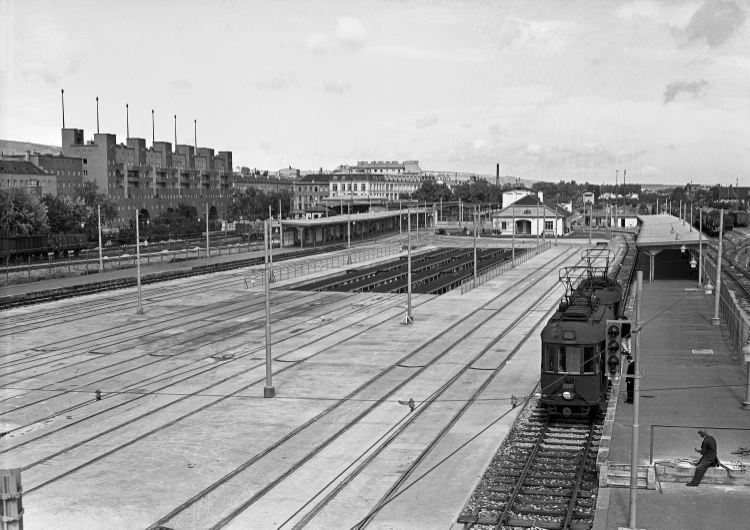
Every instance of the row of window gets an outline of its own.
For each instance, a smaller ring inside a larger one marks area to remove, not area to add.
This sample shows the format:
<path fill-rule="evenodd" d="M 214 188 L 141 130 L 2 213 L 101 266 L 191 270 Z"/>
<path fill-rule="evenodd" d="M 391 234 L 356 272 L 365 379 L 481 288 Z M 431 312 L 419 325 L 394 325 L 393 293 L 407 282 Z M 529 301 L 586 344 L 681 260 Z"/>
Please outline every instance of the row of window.
<path fill-rule="evenodd" d="M 543 368 L 544 372 L 579 374 L 592 374 L 597 372 L 600 357 L 599 352 L 604 350 L 607 345 L 603 341 L 600 345 L 580 346 L 575 346 L 548 344 L 544 344 L 543 359 Z"/>

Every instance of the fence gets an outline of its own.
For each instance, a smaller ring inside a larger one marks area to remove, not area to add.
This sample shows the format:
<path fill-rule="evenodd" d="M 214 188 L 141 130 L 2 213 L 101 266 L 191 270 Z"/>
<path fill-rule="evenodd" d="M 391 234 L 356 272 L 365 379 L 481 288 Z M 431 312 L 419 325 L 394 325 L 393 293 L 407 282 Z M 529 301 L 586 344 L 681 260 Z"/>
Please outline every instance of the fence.
<path fill-rule="evenodd" d="M 551 248 L 552 242 L 545 242 L 538 246 L 527 250 L 517 257 L 512 261 L 505 261 L 483 272 L 476 277 L 467 278 L 461 284 L 461 295 L 480 285 L 510 269 Z"/>
<path fill-rule="evenodd" d="M 736 356 L 742 365 L 745 361 L 743 357 L 742 349 L 747 341 L 750 334 L 750 317 L 739 306 L 733 292 L 727 287 L 727 283 L 722 280 L 720 291 L 720 301 L 719 306 L 720 312 L 731 336 L 735 347 Z M 710 281 L 713 285 L 716 275 L 716 267 L 714 262 L 707 258 L 707 254 L 704 250 L 704 261 L 703 265 L 704 281 Z"/>
<path fill-rule="evenodd" d="M 32 262 L 31 258 L 21 264 L 11 263 L 9 259 L 5 259 L 5 274 L 0 277 L 0 285 L 9 285 L 62 277 L 85 275 L 99 271 L 99 262 L 98 253 L 94 252 L 92 257 L 80 258 L 72 258 L 69 251 L 66 257 L 53 258 L 50 252 L 45 261 Z M 207 253 L 204 239 L 203 246 L 196 243 L 191 247 L 177 248 L 185 243 L 173 241 L 171 250 L 162 244 L 140 245 L 140 265 L 160 264 L 263 250 L 262 242 L 228 244 L 223 246 L 210 246 Z M 129 245 L 121 255 L 113 255 L 110 249 L 102 259 L 102 272 L 136 267 L 137 261 L 135 245 Z"/>
<path fill-rule="evenodd" d="M 348 261 L 348 256 L 344 254 L 324 259 L 311 260 L 301 264 L 291 266 L 272 268 L 273 281 L 277 281 L 311 274 L 316 272 L 339 267 L 343 267 L 356 262 L 361 262 L 391 255 L 401 252 L 403 247 L 397 244 L 388 246 L 360 251 L 351 253 L 351 262 Z M 265 274 L 264 268 L 252 269 L 249 273 L 245 275 L 245 282 L 247 286 L 249 280 L 253 285 L 264 285 Z"/>

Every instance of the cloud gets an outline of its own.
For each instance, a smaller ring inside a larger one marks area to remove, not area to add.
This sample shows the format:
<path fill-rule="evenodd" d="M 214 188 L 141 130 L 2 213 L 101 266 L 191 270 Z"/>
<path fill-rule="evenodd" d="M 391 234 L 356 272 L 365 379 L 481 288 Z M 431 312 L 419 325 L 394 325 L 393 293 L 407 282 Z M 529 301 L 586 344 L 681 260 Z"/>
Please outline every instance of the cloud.
<path fill-rule="evenodd" d="M 304 40 L 304 44 L 307 49 L 314 53 L 324 54 L 329 52 L 331 48 L 331 42 L 328 36 L 322 33 L 314 33 L 307 36 Z"/>
<path fill-rule="evenodd" d="M 653 175 L 657 173 L 659 173 L 660 170 L 656 167 L 651 165 L 644 165 L 641 169 L 640 171 L 642 175 Z"/>
<path fill-rule="evenodd" d="M 188 80 L 184 78 L 174 80 L 170 81 L 170 84 L 173 88 L 185 90 L 189 90 L 194 89 L 194 85 Z"/>
<path fill-rule="evenodd" d="M 496 137 L 503 136 L 507 135 L 507 133 L 499 124 L 495 123 L 496 124 L 493 124 L 488 127 L 488 131 L 492 137 Z"/>
<path fill-rule="evenodd" d="M 472 145 L 475 150 L 481 150 L 485 147 L 487 146 L 487 142 L 481 139 L 477 139 L 473 141 Z"/>
<path fill-rule="evenodd" d="M 422 128 L 426 128 L 435 126 L 438 122 L 438 116 L 435 114 L 428 114 L 416 120 L 417 127 Z"/>
<path fill-rule="evenodd" d="M 326 81 L 324 85 L 324 91 L 328 93 L 332 93 L 339 94 L 343 93 L 352 89 L 352 85 L 344 82 L 338 81 Z"/>
<path fill-rule="evenodd" d="M 747 17 L 742 8 L 735 2 L 731 0 L 709 0 L 694 13 L 686 27 L 673 31 L 683 42 L 683 46 L 696 42 L 706 42 L 711 48 L 719 46 L 729 39 L 744 23 Z"/>
<path fill-rule="evenodd" d="M 681 81 L 670 83 L 665 89 L 663 96 L 665 105 L 674 100 L 677 94 L 681 92 L 685 92 L 693 95 L 694 99 L 696 97 L 709 86 L 708 82 L 704 80 L 689 82 Z"/>
<path fill-rule="evenodd" d="M 367 36 L 367 32 L 361 21 L 355 18 L 349 17 L 342 17 L 338 19 L 338 24 L 335 33 L 338 40 L 342 45 L 351 50 L 357 50 L 364 46 Z"/>
<path fill-rule="evenodd" d="M 295 86 L 299 84 L 298 80 L 295 74 L 288 72 L 279 72 L 270 78 L 265 78 L 255 82 L 253 85 L 255 88 L 263 90 L 282 91 Z"/>
<path fill-rule="evenodd" d="M 507 49 L 514 48 L 519 46 L 538 45 L 547 46 L 555 44 L 559 47 L 565 39 L 563 32 L 563 23 L 556 21 L 539 21 L 522 19 L 514 16 L 509 19 L 500 29 L 497 35 L 496 40 L 501 47 Z"/>

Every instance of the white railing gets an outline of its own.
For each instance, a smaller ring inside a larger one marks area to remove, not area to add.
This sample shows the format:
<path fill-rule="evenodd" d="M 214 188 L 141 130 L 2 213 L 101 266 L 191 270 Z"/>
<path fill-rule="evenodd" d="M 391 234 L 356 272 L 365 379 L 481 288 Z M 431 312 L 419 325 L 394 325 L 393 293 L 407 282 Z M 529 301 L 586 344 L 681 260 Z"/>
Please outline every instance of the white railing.
<path fill-rule="evenodd" d="M 281 267 L 272 267 L 272 273 L 273 281 L 278 281 L 303 276 L 330 269 L 344 267 L 358 262 L 362 262 L 395 254 L 402 252 L 402 245 L 397 244 L 383 247 L 365 250 L 351 253 L 351 262 L 346 254 L 342 254 L 328 258 L 312 260 L 299 264 Z M 264 267 L 252 269 L 246 272 L 245 277 L 246 288 L 256 285 L 264 285 Z"/>
<path fill-rule="evenodd" d="M 484 271 L 476 277 L 466 278 L 461 284 L 461 295 L 465 293 L 510 269 L 551 248 L 553 242 L 545 242 L 538 246 L 528 249 L 524 252 L 516 257 L 514 261 L 508 260 L 503 262 Z"/>
<path fill-rule="evenodd" d="M 720 293 L 720 302 L 719 306 L 720 312 L 731 336 L 735 347 L 735 354 L 741 364 L 745 363 L 742 349 L 750 334 L 750 316 L 741 308 L 737 302 L 734 292 L 727 287 L 727 283 L 722 279 Z M 703 268 L 704 282 L 710 282 L 713 286 L 716 276 L 716 269 L 715 262 L 707 258 L 707 253 L 704 252 Z"/>

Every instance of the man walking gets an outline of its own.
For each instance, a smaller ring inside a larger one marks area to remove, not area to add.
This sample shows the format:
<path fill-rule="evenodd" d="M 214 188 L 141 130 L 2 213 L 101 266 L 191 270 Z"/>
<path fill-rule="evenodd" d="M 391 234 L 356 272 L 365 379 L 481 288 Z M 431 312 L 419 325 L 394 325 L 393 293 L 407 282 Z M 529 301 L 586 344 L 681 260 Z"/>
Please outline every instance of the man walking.
<path fill-rule="evenodd" d="M 701 454 L 702 456 L 698 463 L 693 479 L 686 486 L 698 487 L 705 473 L 708 468 L 716 466 L 718 462 L 717 455 L 717 444 L 715 439 L 707 433 L 707 429 L 701 429 L 697 432 L 703 439 L 700 449 L 695 448 L 695 451 Z"/>

